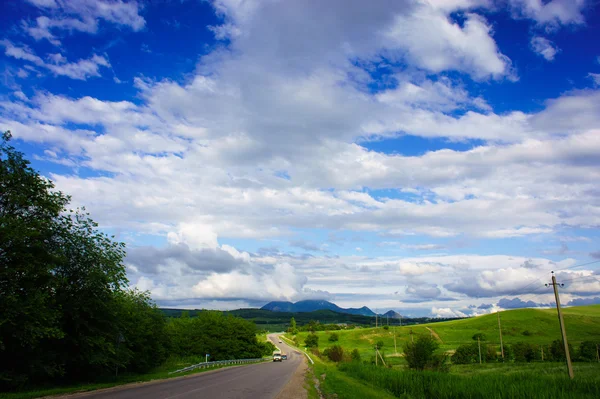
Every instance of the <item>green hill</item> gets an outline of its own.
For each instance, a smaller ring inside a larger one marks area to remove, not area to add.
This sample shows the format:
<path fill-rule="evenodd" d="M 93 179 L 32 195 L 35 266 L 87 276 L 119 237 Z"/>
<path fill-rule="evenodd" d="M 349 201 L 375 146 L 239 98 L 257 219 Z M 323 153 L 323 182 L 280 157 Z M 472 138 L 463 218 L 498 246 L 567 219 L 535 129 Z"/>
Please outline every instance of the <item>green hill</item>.
<path fill-rule="evenodd" d="M 373 347 L 379 340 L 384 343 L 384 351 L 389 355 L 394 353 L 394 331 L 396 335 L 396 348 L 401 353 L 403 343 L 411 339 L 411 334 L 432 334 L 440 341 L 440 347 L 445 350 L 453 350 L 463 343 L 472 343 L 472 336 L 477 333 L 485 334 L 487 342 L 491 344 L 499 344 L 498 318 L 496 314 L 482 316 L 465 319 L 409 326 L 390 326 L 387 331 L 383 327 L 375 328 L 365 328 L 335 332 L 339 335 L 338 344 L 348 351 L 357 348 L 363 355 L 372 356 Z M 504 344 L 513 344 L 517 342 L 527 342 L 535 344 L 550 344 L 553 340 L 561 338 L 556 309 L 519 309 L 500 312 L 503 340 Z M 569 341 L 574 347 L 585 340 L 600 342 L 600 305 L 563 308 L 566 329 Z M 328 341 L 330 332 L 317 332 L 319 338 L 319 346 L 321 350 L 334 344 Z M 298 338 L 302 344 L 307 333 L 299 333 Z"/>

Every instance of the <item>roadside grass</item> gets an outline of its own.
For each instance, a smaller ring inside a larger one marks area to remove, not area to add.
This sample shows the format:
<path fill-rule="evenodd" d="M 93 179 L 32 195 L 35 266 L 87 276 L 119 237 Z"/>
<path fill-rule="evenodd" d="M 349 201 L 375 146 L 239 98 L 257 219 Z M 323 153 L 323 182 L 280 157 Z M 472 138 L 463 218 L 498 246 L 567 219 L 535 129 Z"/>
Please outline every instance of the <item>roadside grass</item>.
<path fill-rule="evenodd" d="M 364 382 L 377 389 L 384 389 L 397 397 L 407 399 L 427 398 L 446 399 L 458 398 L 487 399 L 505 398 L 542 399 L 569 399 L 573 398 L 590 399 L 600 397 L 600 365 L 592 363 L 575 365 L 575 380 L 570 380 L 566 374 L 563 366 L 549 367 L 544 364 L 524 367 L 506 364 L 499 368 L 488 367 L 484 372 L 477 370 L 471 365 L 460 373 L 446 373 L 405 371 L 357 363 L 345 363 L 339 366 L 339 371 Z M 350 398 L 359 396 L 340 396 L 340 398 Z"/>
<path fill-rule="evenodd" d="M 334 398 L 387 399 L 395 398 L 384 391 L 371 387 L 359 380 L 353 378 L 339 371 L 337 365 L 334 363 L 322 360 L 317 356 L 310 354 L 315 364 L 308 363 L 309 367 L 309 372 L 307 373 L 306 384 L 308 396 L 309 399 L 320 399 L 319 391 L 325 398 Z M 282 335 L 287 344 L 301 351 L 303 350 L 295 346 L 289 337 Z"/>
<path fill-rule="evenodd" d="M 478 332 L 486 335 L 486 344 L 499 345 L 498 323 L 496 313 L 461 320 L 406 326 L 390 326 L 387 330 L 383 327 L 333 331 L 320 331 L 315 333 L 319 336 L 319 349 L 323 350 L 336 344 L 348 351 L 358 349 L 364 360 L 374 356 L 374 346 L 379 341 L 384 342 L 383 350 L 387 356 L 394 355 L 394 331 L 396 335 L 397 353 L 402 354 L 402 346 L 411 339 L 411 331 L 414 335 L 429 334 L 437 334 L 440 340 L 440 349 L 444 351 L 454 351 L 460 344 L 473 342 L 472 336 Z M 513 344 L 517 342 L 526 342 L 539 345 L 547 345 L 561 337 L 555 309 L 519 309 L 500 312 L 502 335 L 504 344 Z M 585 306 L 564 308 L 564 319 L 570 343 L 575 347 L 585 340 L 600 342 L 600 305 Z M 308 332 L 301 332 L 297 336 L 302 347 Z M 339 337 L 338 342 L 329 342 L 328 337 L 335 332 Z M 395 363 L 405 364 L 400 356 Z"/>
<path fill-rule="evenodd" d="M 170 357 L 164 364 L 146 374 L 120 373 L 116 379 L 71 385 L 46 387 L 40 386 L 13 392 L 8 392 L 0 393 L 0 399 L 28 399 L 56 395 L 68 394 L 98 390 L 133 383 L 149 382 L 150 381 L 167 379 L 195 374 L 227 367 L 231 367 L 230 365 L 213 367 L 206 369 L 198 369 L 187 372 L 172 374 L 168 373 L 191 365 L 200 363 L 204 361 L 204 357 L 193 356 L 191 357 Z"/>

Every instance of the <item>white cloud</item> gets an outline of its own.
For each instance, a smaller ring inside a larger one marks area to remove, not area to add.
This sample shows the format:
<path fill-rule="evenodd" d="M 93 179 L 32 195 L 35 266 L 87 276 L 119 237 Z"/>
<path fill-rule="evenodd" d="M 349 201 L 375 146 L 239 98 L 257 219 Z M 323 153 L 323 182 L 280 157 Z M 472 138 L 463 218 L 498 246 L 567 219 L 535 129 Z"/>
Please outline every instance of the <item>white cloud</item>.
<path fill-rule="evenodd" d="M 541 24 L 555 25 L 564 24 L 581 24 L 585 22 L 583 11 L 588 4 L 587 0 L 553 0 L 549 1 L 541 0 L 510 0 L 510 3 L 517 15 L 532 19 Z"/>
<path fill-rule="evenodd" d="M 450 21 L 448 16 L 443 13 L 423 6 L 412 15 L 398 15 L 395 19 L 394 23 L 385 34 L 387 39 L 400 49 L 406 51 L 409 62 L 433 72 L 440 72 L 445 70 L 456 69 L 472 74 L 475 78 L 482 79 L 489 77 L 499 78 L 512 74 L 510 60 L 499 51 L 494 40 L 491 36 L 491 28 L 483 17 L 476 14 L 467 14 L 463 27 Z"/>
<path fill-rule="evenodd" d="M 110 63 L 105 57 L 95 54 L 90 58 L 86 60 L 80 60 L 76 62 L 67 62 L 66 58 L 60 54 L 49 54 L 49 62 L 45 62 L 43 59 L 36 55 L 27 47 L 19 47 L 7 40 L 2 40 L 0 43 L 5 49 L 5 55 L 18 59 L 30 62 L 37 66 L 48 70 L 57 76 L 66 76 L 72 79 L 85 80 L 90 77 L 100 76 L 99 71 L 101 67 L 110 67 Z"/>
<path fill-rule="evenodd" d="M 539 36 L 533 36 L 530 43 L 533 51 L 539 55 L 543 57 L 548 61 L 553 61 L 556 55 L 560 50 L 556 47 L 554 45 L 551 41 L 543 37 Z"/>
<path fill-rule="evenodd" d="M 594 81 L 595 85 L 600 85 L 600 73 L 588 73 L 588 77 L 589 77 Z"/>
<path fill-rule="evenodd" d="M 23 29 L 36 40 L 46 39 L 54 45 L 60 45 L 60 41 L 51 31 L 75 31 L 93 34 L 98 32 L 98 25 L 101 20 L 120 26 L 126 26 L 135 31 L 143 29 L 145 25 L 145 19 L 139 14 L 141 6 L 135 1 L 126 1 L 118 0 L 114 1 L 100 0 L 27 0 L 42 11 L 51 11 L 51 17 L 43 16 L 36 18 L 35 23 L 23 21 Z"/>

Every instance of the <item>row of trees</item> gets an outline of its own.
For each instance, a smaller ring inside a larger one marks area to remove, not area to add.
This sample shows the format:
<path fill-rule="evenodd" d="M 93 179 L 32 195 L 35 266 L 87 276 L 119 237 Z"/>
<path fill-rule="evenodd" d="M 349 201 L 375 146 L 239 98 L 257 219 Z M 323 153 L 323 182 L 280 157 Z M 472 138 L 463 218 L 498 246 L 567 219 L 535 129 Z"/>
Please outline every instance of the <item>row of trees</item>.
<path fill-rule="evenodd" d="M 118 371 L 143 372 L 163 363 L 169 354 L 188 355 L 211 353 L 213 360 L 228 358 L 257 357 L 269 352 L 267 345 L 257 342 L 255 325 L 250 322 L 224 316 L 218 312 L 206 312 L 193 319 L 179 319 L 168 322 L 147 294 L 129 289 L 124 262 L 125 246 L 100 232 L 97 225 L 84 210 L 67 210 L 70 198 L 54 188 L 53 183 L 39 175 L 21 153 L 12 146 L 10 132 L 5 132 L 0 139 L 0 390 L 48 382 L 90 381 L 113 375 Z"/>

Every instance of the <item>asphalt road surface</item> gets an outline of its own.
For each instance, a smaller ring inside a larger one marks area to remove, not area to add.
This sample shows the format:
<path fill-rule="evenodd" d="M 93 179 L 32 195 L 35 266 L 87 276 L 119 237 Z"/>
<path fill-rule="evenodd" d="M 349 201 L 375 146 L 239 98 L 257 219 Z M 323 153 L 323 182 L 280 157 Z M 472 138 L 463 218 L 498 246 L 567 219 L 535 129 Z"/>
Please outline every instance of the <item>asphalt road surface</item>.
<path fill-rule="evenodd" d="M 185 378 L 166 380 L 162 382 L 146 384 L 101 392 L 94 392 L 76 395 L 78 397 L 98 399 L 129 399 L 134 398 L 159 399 L 220 398 L 224 399 L 245 398 L 252 399 L 275 398 L 289 380 L 298 366 L 304 361 L 303 354 L 283 343 L 279 343 L 276 335 L 272 334 L 268 338 L 288 356 L 288 360 L 280 362 L 269 362 L 236 367 L 225 368 L 211 372 L 201 373 Z"/>

